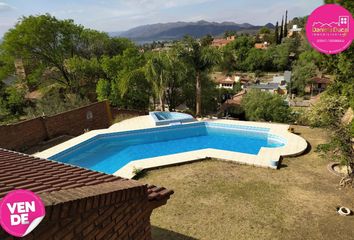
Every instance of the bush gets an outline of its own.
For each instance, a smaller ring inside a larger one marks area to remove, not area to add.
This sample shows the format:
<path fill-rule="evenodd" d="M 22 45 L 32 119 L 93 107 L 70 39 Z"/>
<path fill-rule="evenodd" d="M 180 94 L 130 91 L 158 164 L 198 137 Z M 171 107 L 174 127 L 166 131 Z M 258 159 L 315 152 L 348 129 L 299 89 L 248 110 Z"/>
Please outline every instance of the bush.
<path fill-rule="evenodd" d="M 242 101 L 242 106 L 245 111 L 246 117 L 247 120 L 256 121 L 266 121 L 283 122 L 287 122 L 290 120 L 291 110 L 282 97 L 276 94 L 272 94 L 267 92 L 263 92 L 258 90 L 249 91 Z"/>
<path fill-rule="evenodd" d="M 343 96 L 338 96 L 334 95 L 323 94 L 320 99 L 320 101 L 310 108 L 306 113 L 309 124 L 313 127 L 332 127 L 336 125 L 344 115 L 349 106 L 347 98 Z"/>
<path fill-rule="evenodd" d="M 74 94 L 70 94 L 62 95 L 57 92 L 51 92 L 45 96 L 40 100 L 37 101 L 34 107 L 30 107 L 24 110 L 30 118 L 42 116 L 50 116 L 77 108 L 87 105 L 91 102 L 90 101 L 82 98 Z"/>

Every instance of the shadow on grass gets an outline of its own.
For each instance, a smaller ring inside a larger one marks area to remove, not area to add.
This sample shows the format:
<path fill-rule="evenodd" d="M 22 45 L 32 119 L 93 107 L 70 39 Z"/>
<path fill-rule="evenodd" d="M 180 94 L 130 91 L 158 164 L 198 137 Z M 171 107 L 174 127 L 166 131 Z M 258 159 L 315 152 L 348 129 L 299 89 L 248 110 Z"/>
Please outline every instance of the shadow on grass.
<path fill-rule="evenodd" d="M 307 142 L 307 146 L 306 150 L 299 156 L 305 155 L 311 152 L 312 148 L 311 144 L 309 143 L 311 142 L 305 141 Z"/>
<path fill-rule="evenodd" d="M 198 239 L 188 236 L 175 232 L 165 229 L 160 228 L 155 226 L 152 226 L 152 239 L 155 240 L 196 240 Z"/>

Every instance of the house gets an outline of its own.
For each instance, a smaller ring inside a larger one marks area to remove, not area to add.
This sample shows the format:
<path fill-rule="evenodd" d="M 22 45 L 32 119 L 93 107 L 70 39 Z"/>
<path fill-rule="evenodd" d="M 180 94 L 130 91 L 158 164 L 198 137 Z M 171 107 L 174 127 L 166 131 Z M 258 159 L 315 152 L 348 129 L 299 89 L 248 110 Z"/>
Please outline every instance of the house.
<path fill-rule="evenodd" d="M 222 77 L 216 78 L 214 78 L 214 82 L 216 83 L 218 88 L 233 89 L 234 85 L 238 82 L 240 82 L 240 77 L 238 76 L 233 76 L 235 77 L 229 76 L 226 77 L 226 79 L 223 75 Z"/>
<path fill-rule="evenodd" d="M 151 231 L 150 216 L 153 210 L 167 203 L 173 191 L 163 188 L 144 184 L 139 182 L 101 173 L 78 167 L 49 160 L 37 158 L 32 156 L 3 149 L 0 149 L 0 199 L 12 190 L 19 189 L 29 190 L 37 194 L 45 205 L 46 214 L 41 223 L 23 239 L 51 240 L 58 239 L 129 239 L 152 240 Z M 0 239 L 18 239 L 11 236 L 0 227 Z"/>
<path fill-rule="evenodd" d="M 314 93 L 318 94 L 322 92 L 327 88 L 330 83 L 331 82 L 329 78 L 323 77 L 315 77 L 310 79 L 305 87 L 305 92 L 308 93 L 314 94 Z"/>
<path fill-rule="evenodd" d="M 266 42 L 262 43 L 257 43 L 255 44 L 255 48 L 258 49 L 264 50 L 268 49 L 268 48 L 270 44 Z"/>
<path fill-rule="evenodd" d="M 212 43 L 212 46 L 218 48 L 224 47 L 225 46 L 230 43 L 236 39 L 236 36 L 229 36 L 231 37 L 227 37 L 225 40 L 224 38 L 220 39 L 214 39 Z"/>
<path fill-rule="evenodd" d="M 266 84 L 263 83 L 259 84 L 254 84 L 249 86 L 248 89 L 256 89 L 261 91 L 268 92 L 274 94 L 278 94 L 283 95 L 287 94 L 287 91 L 286 84 L 284 85 L 282 85 L 278 83 L 268 83 Z"/>
<path fill-rule="evenodd" d="M 247 92 L 246 90 L 242 90 L 242 91 L 236 94 L 229 99 L 224 102 L 221 106 L 219 112 L 221 113 L 225 113 L 229 108 L 233 107 L 237 107 L 241 106 L 242 101 L 243 97 L 247 94 Z"/>
<path fill-rule="evenodd" d="M 302 31 L 302 28 L 298 28 L 298 25 L 293 25 L 291 29 L 289 29 L 288 33 L 288 37 L 292 37 L 293 35 Z"/>
<path fill-rule="evenodd" d="M 246 90 L 242 90 L 242 91 L 236 94 L 230 99 L 226 100 L 224 104 L 230 106 L 236 106 L 236 105 L 240 106 L 243 98 L 247 93 L 247 91 Z"/>

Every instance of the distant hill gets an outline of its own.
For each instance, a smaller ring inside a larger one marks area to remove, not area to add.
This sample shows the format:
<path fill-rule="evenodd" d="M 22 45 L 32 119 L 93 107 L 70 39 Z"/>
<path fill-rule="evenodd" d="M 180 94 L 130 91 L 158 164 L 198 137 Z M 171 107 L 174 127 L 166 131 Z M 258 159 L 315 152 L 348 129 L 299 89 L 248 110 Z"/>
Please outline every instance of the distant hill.
<path fill-rule="evenodd" d="M 114 32 L 108 33 L 112 36 L 117 36 L 129 38 L 134 41 L 139 43 L 155 41 L 172 40 L 177 40 L 182 38 L 186 35 L 190 35 L 194 37 L 199 38 L 204 36 L 210 34 L 214 36 L 218 36 L 223 35 L 225 31 L 231 31 L 254 33 L 264 26 L 255 26 L 248 23 L 239 24 L 232 22 L 222 22 L 222 23 L 202 21 L 196 22 L 183 22 L 161 23 L 140 26 L 136 27 L 124 32 Z M 274 28 L 274 25 L 270 23 L 264 25 L 269 28 Z"/>

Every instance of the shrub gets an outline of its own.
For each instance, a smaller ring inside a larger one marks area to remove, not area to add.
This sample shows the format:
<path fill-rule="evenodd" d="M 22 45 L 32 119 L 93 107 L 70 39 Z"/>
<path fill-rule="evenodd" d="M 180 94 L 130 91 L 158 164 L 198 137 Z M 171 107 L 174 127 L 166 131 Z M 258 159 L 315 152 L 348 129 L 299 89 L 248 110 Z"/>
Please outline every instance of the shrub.
<path fill-rule="evenodd" d="M 264 121 L 285 122 L 289 122 L 290 118 L 291 111 L 289 107 L 282 97 L 276 94 L 272 94 L 267 92 L 263 92 L 258 90 L 249 91 L 242 101 L 242 106 L 245 111 L 246 117 L 247 120 L 258 121 Z"/>

